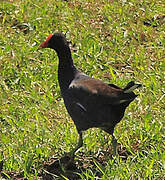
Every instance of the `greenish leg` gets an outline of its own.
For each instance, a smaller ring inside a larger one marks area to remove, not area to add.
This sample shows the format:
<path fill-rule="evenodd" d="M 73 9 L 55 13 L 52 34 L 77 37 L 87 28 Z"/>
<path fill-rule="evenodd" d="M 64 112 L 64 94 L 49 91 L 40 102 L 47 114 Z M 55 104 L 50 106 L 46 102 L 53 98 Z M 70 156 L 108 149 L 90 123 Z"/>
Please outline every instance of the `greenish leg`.
<path fill-rule="evenodd" d="M 82 134 L 82 132 L 79 132 L 79 140 L 78 145 L 74 148 L 76 149 L 74 149 L 70 152 L 73 157 L 74 155 L 79 148 L 82 147 L 83 143 Z"/>
<path fill-rule="evenodd" d="M 117 154 L 117 141 L 114 135 L 112 133 L 112 141 L 111 141 L 113 149 L 113 156 L 116 156 Z"/>

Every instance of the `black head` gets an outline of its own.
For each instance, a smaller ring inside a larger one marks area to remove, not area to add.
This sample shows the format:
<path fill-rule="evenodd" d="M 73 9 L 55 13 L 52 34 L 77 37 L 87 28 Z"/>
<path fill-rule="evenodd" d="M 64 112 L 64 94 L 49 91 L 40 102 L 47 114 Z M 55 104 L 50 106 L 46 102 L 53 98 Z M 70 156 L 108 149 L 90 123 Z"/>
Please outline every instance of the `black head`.
<path fill-rule="evenodd" d="M 45 48 L 51 48 L 58 52 L 63 51 L 67 46 L 68 48 L 68 43 L 65 36 L 61 33 L 53 33 L 55 34 L 50 34 L 46 40 L 42 43 L 41 43 L 40 47 Z"/>

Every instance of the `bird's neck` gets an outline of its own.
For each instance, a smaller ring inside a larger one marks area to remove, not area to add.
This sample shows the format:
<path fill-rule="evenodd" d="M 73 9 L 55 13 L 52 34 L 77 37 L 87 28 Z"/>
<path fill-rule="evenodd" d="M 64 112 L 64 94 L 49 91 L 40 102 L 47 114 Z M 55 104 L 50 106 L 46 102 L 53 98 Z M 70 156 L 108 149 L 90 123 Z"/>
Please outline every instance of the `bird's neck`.
<path fill-rule="evenodd" d="M 59 65 L 61 68 L 68 67 L 72 67 L 73 65 L 73 61 L 71 53 L 69 46 L 64 46 L 62 50 L 61 48 L 59 52 L 57 50 L 57 54 L 59 59 Z"/>
<path fill-rule="evenodd" d="M 62 93 L 64 93 L 65 90 L 68 89 L 71 82 L 74 78 L 77 71 L 77 70 L 74 65 L 73 62 L 73 61 L 69 47 L 68 49 L 64 49 L 66 50 L 62 52 L 64 53 L 57 53 L 58 55 L 59 60 L 58 73 L 58 79 L 60 87 Z"/>

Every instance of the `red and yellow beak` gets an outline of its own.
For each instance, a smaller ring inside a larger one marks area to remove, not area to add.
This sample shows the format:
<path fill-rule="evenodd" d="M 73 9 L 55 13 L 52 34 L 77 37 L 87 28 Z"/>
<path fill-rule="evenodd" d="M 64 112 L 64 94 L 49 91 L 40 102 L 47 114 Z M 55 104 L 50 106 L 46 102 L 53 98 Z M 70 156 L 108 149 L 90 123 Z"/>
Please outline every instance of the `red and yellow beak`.
<path fill-rule="evenodd" d="M 42 48 L 47 48 L 48 47 L 48 43 L 51 38 L 52 38 L 53 34 L 50 34 L 45 41 L 41 43 L 39 47 Z"/>

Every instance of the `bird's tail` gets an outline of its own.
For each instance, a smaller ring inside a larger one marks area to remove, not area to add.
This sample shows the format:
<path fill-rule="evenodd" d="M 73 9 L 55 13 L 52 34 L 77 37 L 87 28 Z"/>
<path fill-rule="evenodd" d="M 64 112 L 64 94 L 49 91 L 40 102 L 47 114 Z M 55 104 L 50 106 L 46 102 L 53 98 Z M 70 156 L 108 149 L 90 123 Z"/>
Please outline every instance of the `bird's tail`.
<path fill-rule="evenodd" d="M 123 88 L 124 93 L 129 93 L 133 91 L 133 90 L 142 86 L 141 84 L 135 84 L 134 80 L 133 82 L 132 80 L 131 83 L 130 81 L 124 89 Z"/>

